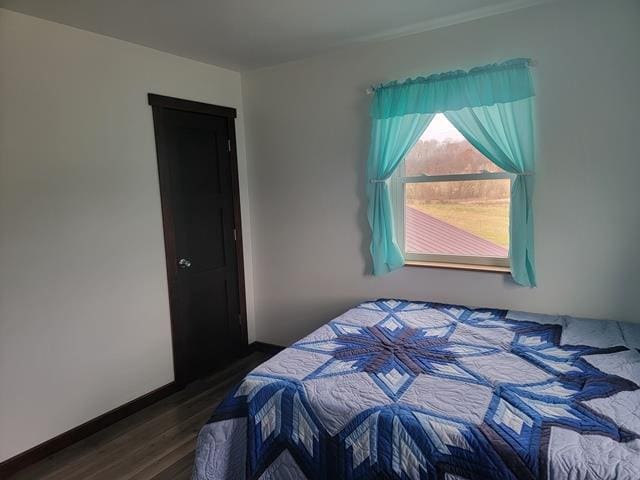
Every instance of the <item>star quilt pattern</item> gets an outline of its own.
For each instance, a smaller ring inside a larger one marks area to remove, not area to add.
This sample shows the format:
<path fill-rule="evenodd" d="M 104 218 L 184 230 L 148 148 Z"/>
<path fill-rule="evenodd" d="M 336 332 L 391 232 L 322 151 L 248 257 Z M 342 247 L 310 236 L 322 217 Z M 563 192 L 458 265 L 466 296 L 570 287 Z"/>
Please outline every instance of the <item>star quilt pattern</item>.
<path fill-rule="evenodd" d="M 193 479 L 430 479 L 461 480 L 465 479 L 640 478 L 640 327 L 636 325 L 575 319 L 433 303 L 383 299 L 362 304 L 325 325 L 255 369 L 225 398 L 199 436 Z"/>

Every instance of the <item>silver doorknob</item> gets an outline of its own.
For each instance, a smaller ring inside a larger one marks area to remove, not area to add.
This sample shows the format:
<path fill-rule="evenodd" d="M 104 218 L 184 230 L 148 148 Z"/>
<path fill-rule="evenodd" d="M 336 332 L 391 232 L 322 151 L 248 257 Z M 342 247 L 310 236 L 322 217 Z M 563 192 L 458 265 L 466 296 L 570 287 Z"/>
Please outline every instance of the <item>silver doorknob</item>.
<path fill-rule="evenodd" d="M 183 269 L 185 269 L 191 267 L 191 263 L 188 259 L 184 258 L 183 258 L 178 261 L 178 266 Z"/>

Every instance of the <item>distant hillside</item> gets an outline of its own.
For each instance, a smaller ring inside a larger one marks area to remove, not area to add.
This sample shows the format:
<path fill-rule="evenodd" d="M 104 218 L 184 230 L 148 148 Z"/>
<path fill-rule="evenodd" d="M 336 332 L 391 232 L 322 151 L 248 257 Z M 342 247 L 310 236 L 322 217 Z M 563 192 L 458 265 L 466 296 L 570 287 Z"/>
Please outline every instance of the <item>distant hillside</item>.
<path fill-rule="evenodd" d="M 406 176 L 427 175 L 439 175 L 488 172 L 500 172 L 501 169 L 488 160 L 467 141 L 447 142 L 432 140 L 418 142 L 407 156 L 405 163 Z M 444 182 L 407 185 L 407 200 L 417 202 L 456 200 L 461 201 L 486 201 L 507 200 L 509 196 L 509 180 L 504 180 L 486 181 Z"/>

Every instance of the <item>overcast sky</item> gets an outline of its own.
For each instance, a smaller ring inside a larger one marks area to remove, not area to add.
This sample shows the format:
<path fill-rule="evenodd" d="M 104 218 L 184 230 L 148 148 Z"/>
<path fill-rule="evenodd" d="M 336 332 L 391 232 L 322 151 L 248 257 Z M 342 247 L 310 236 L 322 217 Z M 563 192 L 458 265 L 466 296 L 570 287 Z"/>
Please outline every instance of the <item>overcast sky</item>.
<path fill-rule="evenodd" d="M 447 119 L 443 114 L 439 113 L 434 118 L 421 138 L 422 141 L 431 140 L 446 141 L 444 140 L 455 141 L 464 141 L 465 139 L 451 123 Z"/>

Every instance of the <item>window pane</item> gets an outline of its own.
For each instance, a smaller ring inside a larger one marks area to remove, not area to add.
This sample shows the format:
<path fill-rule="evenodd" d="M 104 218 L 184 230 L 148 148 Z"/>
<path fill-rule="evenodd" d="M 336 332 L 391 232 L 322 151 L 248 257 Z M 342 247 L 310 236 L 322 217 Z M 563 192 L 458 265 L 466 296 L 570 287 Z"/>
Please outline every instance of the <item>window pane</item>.
<path fill-rule="evenodd" d="M 444 175 L 470 173 L 495 172 L 503 172 L 500 168 L 495 165 L 471 145 L 447 119 L 443 114 L 437 114 L 421 138 L 408 154 L 405 160 L 405 176 L 430 175 Z"/>
<path fill-rule="evenodd" d="M 406 184 L 405 193 L 405 246 L 408 253 L 494 257 L 507 257 L 509 244 L 509 201 L 510 179 L 491 180 L 417 183 Z"/>

